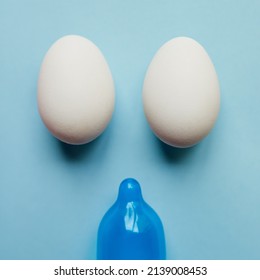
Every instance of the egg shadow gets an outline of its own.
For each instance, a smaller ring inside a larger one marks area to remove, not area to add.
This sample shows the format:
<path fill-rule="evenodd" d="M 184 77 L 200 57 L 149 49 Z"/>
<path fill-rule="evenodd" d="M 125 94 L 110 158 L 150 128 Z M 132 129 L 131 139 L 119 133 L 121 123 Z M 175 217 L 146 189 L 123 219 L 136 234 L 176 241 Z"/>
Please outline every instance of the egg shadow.
<path fill-rule="evenodd" d="M 57 139 L 56 140 L 61 151 L 65 159 L 71 162 L 81 161 L 88 157 L 95 151 L 97 147 L 100 143 L 101 140 L 102 142 L 102 135 L 100 136 L 94 140 L 88 143 L 79 145 L 68 144 Z"/>
<path fill-rule="evenodd" d="M 188 161 L 194 153 L 198 148 L 197 145 L 191 147 L 185 148 L 177 148 L 169 145 L 163 142 L 159 139 L 157 138 L 156 140 L 160 150 L 162 151 L 162 155 L 166 162 L 174 164 L 177 164 L 186 161 Z"/>

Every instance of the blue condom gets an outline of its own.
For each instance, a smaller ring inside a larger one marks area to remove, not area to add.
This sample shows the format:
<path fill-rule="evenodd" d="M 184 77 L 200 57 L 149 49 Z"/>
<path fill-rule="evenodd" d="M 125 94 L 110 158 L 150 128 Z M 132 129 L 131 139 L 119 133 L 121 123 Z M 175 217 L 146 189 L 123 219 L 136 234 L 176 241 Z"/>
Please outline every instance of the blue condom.
<path fill-rule="evenodd" d="M 104 216 L 100 224 L 98 232 L 97 253 L 97 259 L 104 260 L 161 260 L 166 258 L 165 241 L 163 227 L 160 218 L 156 213 L 143 199 L 139 183 L 134 179 L 129 178 L 123 181 L 120 186 L 117 200 Z"/>

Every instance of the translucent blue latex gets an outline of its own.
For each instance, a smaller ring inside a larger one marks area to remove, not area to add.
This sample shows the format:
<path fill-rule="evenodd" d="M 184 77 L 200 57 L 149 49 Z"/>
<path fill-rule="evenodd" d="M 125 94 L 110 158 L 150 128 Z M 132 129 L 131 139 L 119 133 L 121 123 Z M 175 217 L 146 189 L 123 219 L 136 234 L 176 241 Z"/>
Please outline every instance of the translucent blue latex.
<path fill-rule="evenodd" d="M 115 259 L 120 260 L 157 260 L 166 258 L 165 241 L 163 227 L 160 218 L 156 213 L 143 199 L 139 183 L 134 179 L 125 179 L 120 186 L 117 200 L 104 216 L 100 224 L 98 232 L 97 255 L 97 259 L 107 260 L 111 260 Z"/>

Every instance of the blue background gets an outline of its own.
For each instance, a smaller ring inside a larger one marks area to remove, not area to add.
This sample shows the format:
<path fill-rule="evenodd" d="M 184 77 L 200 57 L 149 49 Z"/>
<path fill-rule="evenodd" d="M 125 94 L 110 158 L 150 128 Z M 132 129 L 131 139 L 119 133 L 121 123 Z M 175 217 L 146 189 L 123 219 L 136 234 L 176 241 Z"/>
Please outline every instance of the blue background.
<path fill-rule="evenodd" d="M 260 81 L 259 77 L 260 61 L 260 4 L 258 0 L 220 1 L 143 1 L 138 0 L 115 1 L 60 0 L 28 1 L 0 0 L 0 220 L 0 259 L 95 259 L 98 225 L 103 215 L 116 199 L 118 186 L 125 177 L 137 178 L 142 186 L 144 198 L 157 212 L 163 221 L 167 243 L 167 254 L 169 259 L 260 259 L 260 127 Z M 37 109 L 37 81 L 41 62 L 50 45 L 59 38 L 68 34 L 76 34 L 84 36 L 93 41 L 102 51 L 110 66 L 116 86 L 116 104 L 112 121 L 102 136 L 90 144 L 82 146 L 71 146 L 63 144 L 50 135 L 40 119 Z M 176 36 L 190 36 L 203 45 L 212 59 L 219 77 L 221 88 L 221 109 L 218 120 L 210 135 L 194 148 L 179 150 L 162 144 L 152 133 L 146 121 L 142 106 L 142 86 L 146 70 L 154 54 L 162 44 Z"/>

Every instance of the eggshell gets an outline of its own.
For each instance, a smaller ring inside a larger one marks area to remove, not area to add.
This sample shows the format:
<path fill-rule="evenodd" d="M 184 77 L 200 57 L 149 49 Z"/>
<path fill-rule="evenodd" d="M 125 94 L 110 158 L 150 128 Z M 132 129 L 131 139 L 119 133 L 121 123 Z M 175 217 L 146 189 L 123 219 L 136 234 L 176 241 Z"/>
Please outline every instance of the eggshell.
<path fill-rule="evenodd" d="M 52 45 L 45 56 L 41 66 L 38 83 L 38 106 L 39 112 L 44 123 L 51 133 L 56 137 L 62 141 L 71 144 L 82 144 L 90 142 L 101 134 L 108 124 L 111 118 L 114 107 L 114 85 L 111 73 L 107 63 L 100 50 L 96 47 L 94 43 L 83 37 L 75 35 L 69 35 L 61 38 Z"/>
<path fill-rule="evenodd" d="M 144 82 L 143 89 L 143 104 L 146 117 L 153 131 L 163 142 L 176 147 L 186 147 L 193 146 L 201 140 L 209 133 L 213 126 L 218 115 L 220 104 L 220 92 L 218 78 L 214 67 L 208 55 L 202 46 L 193 39 L 185 37 L 179 37 L 169 41 L 160 48 L 155 55 L 148 68 Z"/>

